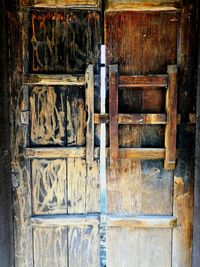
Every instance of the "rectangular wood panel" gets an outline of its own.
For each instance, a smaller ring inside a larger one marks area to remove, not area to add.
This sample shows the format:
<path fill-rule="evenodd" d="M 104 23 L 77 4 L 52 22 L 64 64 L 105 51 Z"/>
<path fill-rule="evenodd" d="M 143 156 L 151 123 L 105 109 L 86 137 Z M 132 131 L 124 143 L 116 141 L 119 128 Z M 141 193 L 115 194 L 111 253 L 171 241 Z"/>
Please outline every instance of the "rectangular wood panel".
<path fill-rule="evenodd" d="M 30 56 L 28 60 L 28 67 L 27 72 L 34 73 L 55 73 L 53 74 L 62 73 L 85 73 L 86 65 L 90 63 L 95 65 L 97 67 L 99 61 L 100 31 L 100 16 L 99 12 L 93 11 L 76 10 L 54 11 L 36 11 L 36 10 L 29 13 L 30 17 L 29 19 L 31 23 L 29 36 Z"/>
<path fill-rule="evenodd" d="M 45 7 L 79 7 L 79 8 L 83 6 L 90 7 L 94 6 L 94 7 L 99 5 L 99 0 L 21 0 L 21 5 L 28 6 Z"/>

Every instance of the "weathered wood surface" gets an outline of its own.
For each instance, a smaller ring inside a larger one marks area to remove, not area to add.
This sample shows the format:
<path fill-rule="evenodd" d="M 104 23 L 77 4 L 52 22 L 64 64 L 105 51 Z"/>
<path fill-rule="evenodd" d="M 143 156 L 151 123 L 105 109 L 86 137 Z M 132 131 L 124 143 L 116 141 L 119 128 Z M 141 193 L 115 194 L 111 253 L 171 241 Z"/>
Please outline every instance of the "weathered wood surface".
<path fill-rule="evenodd" d="M 99 6 L 99 0 L 21 0 L 21 5 L 24 6 L 44 7 L 53 7 L 51 8 L 59 7 L 63 7 L 61 8 L 68 7 L 78 7 L 76 8 L 86 7 L 88 8 L 92 6 L 93 7 Z"/>
<path fill-rule="evenodd" d="M 114 215 L 110 216 L 107 216 L 107 223 L 108 227 L 114 227 L 133 228 L 172 228 L 177 226 L 177 220 L 175 217 L 169 216 L 125 216 Z"/>
<path fill-rule="evenodd" d="M 144 76 L 132 76 L 128 75 L 130 76 L 119 76 L 119 87 L 129 87 L 131 88 L 138 87 L 136 88 L 141 87 L 147 88 L 152 87 L 167 87 L 168 78 L 167 75 L 158 75 L 152 76 L 154 75 Z"/>
<path fill-rule="evenodd" d="M 167 123 L 165 131 L 165 147 L 166 149 L 165 160 L 164 164 L 166 169 L 170 170 L 171 169 L 175 169 L 176 159 L 176 143 L 177 137 L 176 139 L 177 133 L 177 66 L 175 65 L 170 65 L 172 66 L 168 66 L 168 86 L 166 98 L 166 105 L 167 119 Z"/>
<path fill-rule="evenodd" d="M 118 66 L 116 65 L 109 65 L 109 121 L 110 141 L 110 167 L 113 168 L 118 168 L 117 166 L 119 155 L 119 151 L 118 153 L 119 148 L 118 123 Z"/>
<path fill-rule="evenodd" d="M 127 267 L 139 266 L 150 267 L 154 266 L 159 267 L 171 267 L 171 229 L 142 229 L 132 230 L 124 228 L 118 227 L 114 227 L 109 229 L 108 234 L 107 248 L 108 248 L 107 254 L 108 260 L 108 266 L 111 267 L 117 266 L 122 267 L 126 266 Z"/>
<path fill-rule="evenodd" d="M 65 9 L 64 11 L 39 11 L 37 10 L 30 12 L 31 24 L 31 36 L 29 40 L 31 58 L 30 58 L 28 72 L 35 73 L 60 73 L 84 73 L 87 64 L 92 64 L 96 65 L 96 70 L 99 62 L 100 30 L 100 16 L 99 12 L 93 11 L 89 11 L 69 10 Z"/>

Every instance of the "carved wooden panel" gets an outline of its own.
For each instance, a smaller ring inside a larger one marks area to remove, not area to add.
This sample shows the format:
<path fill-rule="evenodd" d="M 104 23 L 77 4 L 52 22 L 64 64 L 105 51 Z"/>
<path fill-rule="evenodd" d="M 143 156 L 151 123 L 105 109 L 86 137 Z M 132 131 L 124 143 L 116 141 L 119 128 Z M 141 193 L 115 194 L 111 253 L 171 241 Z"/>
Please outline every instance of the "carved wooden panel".
<path fill-rule="evenodd" d="M 31 25 L 29 43 L 30 47 L 29 72 L 34 73 L 85 73 L 86 65 L 89 64 L 93 64 L 97 66 L 99 61 L 100 33 L 100 16 L 98 12 L 92 11 L 64 10 L 66 11 L 50 11 L 46 12 L 34 11 L 30 13 L 30 17 Z"/>
<path fill-rule="evenodd" d="M 81 146 L 85 144 L 85 103 L 84 96 L 85 92 L 83 87 L 68 87 L 38 86 L 34 86 L 31 92 L 30 97 L 31 128 L 31 142 L 33 146 L 50 145 L 57 145 L 61 146 L 72 145 L 76 145 Z"/>
<path fill-rule="evenodd" d="M 33 213 L 36 214 L 61 213 L 67 213 L 67 181 L 66 176 L 67 172 L 66 167 L 66 160 L 55 159 L 57 160 L 32 160 L 32 191 L 33 209 Z"/>

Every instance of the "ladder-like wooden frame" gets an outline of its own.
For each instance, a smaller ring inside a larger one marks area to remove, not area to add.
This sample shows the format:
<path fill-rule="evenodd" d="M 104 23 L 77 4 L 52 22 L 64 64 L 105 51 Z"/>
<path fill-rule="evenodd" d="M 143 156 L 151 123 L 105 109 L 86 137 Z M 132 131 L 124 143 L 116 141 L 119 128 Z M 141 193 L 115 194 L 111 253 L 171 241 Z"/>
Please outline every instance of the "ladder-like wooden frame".
<path fill-rule="evenodd" d="M 125 75 L 119 76 L 118 71 L 118 65 L 109 65 L 109 123 L 110 145 L 110 168 L 117 168 L 119 158 L 124 157 L 143 159 L 159 159 L 164 158 L 164 168 L 167 170 L 171 170 L 175 169 L 176 158 L 177 156 L 176 145 L 177 123 L 177 65 L 169 65 L 167 69 L 167 75 L 155 75 L 137 76 Z M 118 88 L 128 88 L 133 89 L 142 87 L 145 91 L 149 88 L 156 87 L 167 88 L 166 93 L 166 114 L 118 114 Z M 165 148 L 163 149 L 151 148 L 119 149 L 118 130 L 118 123 L 129 124 L 138 124 L 142 125 L 149 124 L 162 124 L 166 125 L 165 130 Z"/>

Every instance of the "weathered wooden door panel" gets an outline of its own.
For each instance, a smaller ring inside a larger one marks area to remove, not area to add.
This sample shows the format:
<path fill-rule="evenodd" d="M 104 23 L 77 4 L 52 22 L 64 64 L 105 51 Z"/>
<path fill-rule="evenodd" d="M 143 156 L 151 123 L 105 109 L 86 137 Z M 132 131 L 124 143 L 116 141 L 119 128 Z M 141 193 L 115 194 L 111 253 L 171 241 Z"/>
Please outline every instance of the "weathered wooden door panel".
<path fill-rule="evenodd" d="M 117 93 L 109 93 L 109 106 L 107 110 L 110 116 L 107 144 L 110 148 L 110 155 L 107 161 L 107 209 L 108 215 L 107 244 L 108 266 L 128 266 L 132 267 L 143 266 L 191 266 L 192 198 L 192 185 L 189 181 L 192 177 L 192 172 L 184 173 L 178 178 L 176 173 L 180 173 L 180 160 L 192 169 L 191 155 L 185 150 L 190 147 L 184 146 L 185 152 L 180 152 L 179 157 L 175 164 L 166 164 L 167 146 L 166 138 L 172 141 L 174 132 L 167 137 L 169 129 L 173 124 L 180 123 L 180 115 L 174 117 L 174 121 L 168 126 L 171 114 L 167 113 L 172 96 L 165 92 L 170 85 L 164 86 L 158 83 L 159 77 L 154 79 L 155 75 L 165 75 L 168 71 L 176 68 L 168 65 L 177 65 L 179 73 L 184 69 L 186 78 L 190 73 L 185 65 L 192 64 L 184 60 L 182 55 L 190 52 L 185 50 L 185 46 L 191 46 L 193 41 L 188 32 L 191 25 L 186 27 L 186 15 L 194 8 L 186 6 L 179 8 L 175 5 L 162 5 L 162 1 L 158 1 L 155 5 L 142 4 L 142 1 L 110 1 L 105 12 L 105 19 L 107 74 L 109 81 L 109 91 L 114 92 L 113 86 L 117 88 Z M 181 87 L 187 89 L 179 78 L 178 83 L 179 97 L 182 98 Z M 162 120 L 158 121 L 158 115 L 166 116 L 166 121 Z M 179 112 L 190 112 L 179 105 Z M 183 160 L 182 153 L 188 153 L 188 159 Z M 178 126 L 178 137 L 182 139 L 181 133 Z M 117 72 L 117 79 L 110 75 Z M 179 212 L 181 210 L 185 214 L 184 219 Z M 166 170 L 175 167 L 176 171 Z M 191 134 L 190 140 L 194 140 Z M 189 39 L 186 42 L 186 35 Z M 175 194 L 180 190 L 179 195 Z M 115 163 L 113 168 L 113 159 Z"/>
<path fill-rule="evenodd" d="M 99 85 L 98 81 L 99 69 L 101 36 L 99 7 L 87 11 L 80 4 L 91 5 L 95 2 L 70 2 L 78 5 L 73 9 L 64 9 L 62 4 L 70 4 L 65 1 L 60 1 L 61 8 L 52 1 L 48 1 L 49 5 L 54 5 L 54 9 L 48 5 L 42 9 L 36 5 L 46 5 L 47 1 L 28 1 L 21 4 L 34 6 L 23 9 L 21 16 L 23 34 L 19 37 L 22 41 L 23 60 L 22 65 L 23 71 L 21 89 L 17 92 L 18 101 L 16 111 L 20 121 L 14 130 L 17 137 L 14 154 L 13 165 L 13 175 L 16 181 L 15 188 L 16 195 L 15 204 L 15 265 L 21 267 L 33 267 L 99 266 L 100 256 L 99 214 L 100 210 L 99 152 L 94 143 L 94 111 L 97 112 L 99 104 L 94 106 L 94 102 L 99 103 Z"/>

